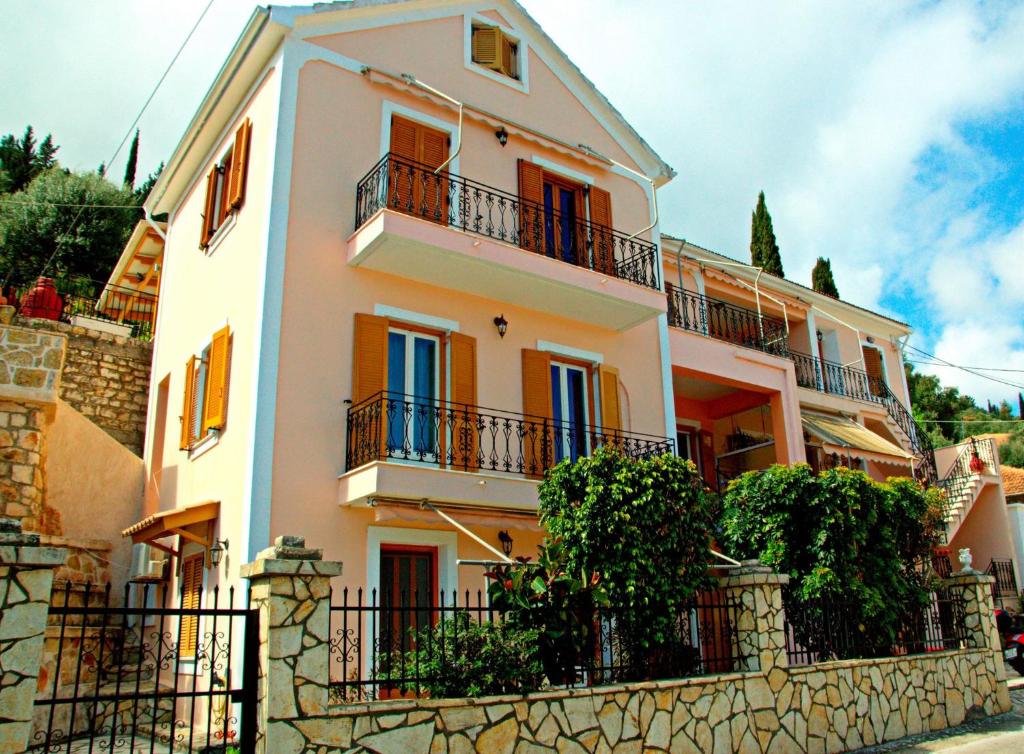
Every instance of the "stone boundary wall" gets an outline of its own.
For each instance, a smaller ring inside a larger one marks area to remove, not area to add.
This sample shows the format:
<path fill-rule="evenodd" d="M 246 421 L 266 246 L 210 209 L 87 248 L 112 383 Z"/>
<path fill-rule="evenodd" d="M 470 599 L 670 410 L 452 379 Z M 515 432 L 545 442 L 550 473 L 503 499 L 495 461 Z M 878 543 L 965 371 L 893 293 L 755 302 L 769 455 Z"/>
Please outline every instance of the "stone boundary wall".
<path fill-rule="evenodd" d="M 296 720 L 293 724 L 305 739 L 305 746 L 294 751 L 329 753 L 347 751 L 428 753 L 441 752 L 636 752 L 641 751 L 688 752 L 841 752 L 960 724 L 969 717 L 1002 713 L 1010 708 L 1009 694 L 996 669 L 1002 659 L 990 650 L 958 650 L 909 657 L 834 662 L 809 667 L 636 684 L 476 699 L 395 701 L 331 708 L 329 717 Z"/>
<path fill-rule="evenodd" d="M 60 397 L 139 457 L 143 452 L 153 343 L 44 319 L 18 321 L 27 328 L 60 333 L 67 339 L 67 346 L 60 387 Z"/>

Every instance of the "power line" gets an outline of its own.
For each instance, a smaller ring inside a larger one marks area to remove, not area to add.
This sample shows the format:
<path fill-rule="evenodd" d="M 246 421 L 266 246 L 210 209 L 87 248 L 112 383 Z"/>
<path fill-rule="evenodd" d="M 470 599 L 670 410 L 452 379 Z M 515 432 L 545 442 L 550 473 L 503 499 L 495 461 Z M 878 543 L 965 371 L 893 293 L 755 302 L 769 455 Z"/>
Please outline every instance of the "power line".
<path fill-rule="evenodd" d="M 141 205 L 91 204 L 67 203 L 40 201 L 26 201 L 2 199 L 2 204 L 30 206 L 45 206 L 68 207 L 91 208 L 128 209 L 141 209 Z"/>
<path fill-rule="evenodd" d="M 911 349 L 939 363 L 932 366 L 946 366 L 957 369 L 981 378 L 1016 388 L 1019 390 L 1024 390 L 1024 385 L 1017 384 L 988 375 L 970 368 L 957 365 L 943 359 L 913 346 L 908 343 L 906 347 Z"/>
<path fill-rule="evenodd" d="M 215 0 L 209 0 L 163 72 L 141 108 L 126 131 L 125 135 L 109 159 L 103 164 L 110 166 L 126 143 L 179 57 L 199 26 Z M 44 274 L 55 256 L 62 248 L 65 238 L 69 238 L 86 206 L 82 205 L 79 209 L 64 235 L 59 237 L 56 246 L 40 272 L 40 277 Z"/>
<path fill-rule="evenodd" d="M 969 366 L 958 365 L 958 368 L 971 369 L 986 371 L 1018 373 L 1024 373 L 1024 369 L 995 368 L 991 367 Z M 909 363 L 933 366 L 948 366 L 948 364 L 934 361 L 927 361 L 907 359 Z"/>
<path fill-rule="evenodd" d="M 947 424 L 967 424 L 982 423 L 987 424 L 991 423 L 1004 424 L 1002 423 L 1016 424 L 1024 422 L 1024 419 L 975 419 L 953 420 L 942 420 L 921 418 L 919 421 L 928 423 Z"/>

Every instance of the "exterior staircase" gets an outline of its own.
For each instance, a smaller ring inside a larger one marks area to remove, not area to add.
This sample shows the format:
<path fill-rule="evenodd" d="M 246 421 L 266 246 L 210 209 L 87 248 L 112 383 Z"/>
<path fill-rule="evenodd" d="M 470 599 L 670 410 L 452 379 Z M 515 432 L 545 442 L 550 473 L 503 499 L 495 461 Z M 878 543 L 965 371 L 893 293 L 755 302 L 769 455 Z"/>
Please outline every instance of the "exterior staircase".
<path fill-rule="evenodd" d="M 956 459 L 944 477 L 939 480 L 938 485 L 946 492 L 946 541 L 951 542 L 973 507 L 986 483 L 984 476 L 986 472 L 990 474 L 998 473 L 995 458 L 995 450 L 993 442 L 989 439 L 977 441 L 973 439 L 969 442 L 964 444 Z M 979 459 L 985 466 L 977 470 L 978 464 L 975 458 Z"/>

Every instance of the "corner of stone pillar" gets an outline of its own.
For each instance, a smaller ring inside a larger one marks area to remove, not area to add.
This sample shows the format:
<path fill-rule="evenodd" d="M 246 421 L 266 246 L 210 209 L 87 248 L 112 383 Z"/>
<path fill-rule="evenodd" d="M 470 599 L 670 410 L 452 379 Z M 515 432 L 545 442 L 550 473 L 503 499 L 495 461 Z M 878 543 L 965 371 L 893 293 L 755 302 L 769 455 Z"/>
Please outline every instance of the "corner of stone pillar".
<path fill-rule="evenodd" d="M 949 577 L 943 582 L 943 586 L 960 592 L 964 599 L 965 624 L 969 646 L 976 649 L 986 649 L 1001 652 L 1001 642 L 995 620 L 992 586 L 995 582 L 995 578 L 970 568 L 965 568 Z"/>
<path fill-rule="evenodd" d="M 788 668 L 782 589 L 789 581 L 788 574 L 780 574 L 754 560 L 747 560 L 720 579 L 719 583 L 723 592 L 735 601 L 739 612 L 736 618 L 737 643 L 740 656 L 735 670 L 751 672 L 758 671 L 766 674 L 775 668 Z"/>
<path fill-rule="evenodd" d="M 259 611 L 260 630 L 257 752 L 286 752 L 294 750 L 300 734 L 293 724 L 296 719 L 326 715 L 329 699 L 330 578 L 342 574 L 342 563 L 322 560 L 322 550 L 306 548 L 304 537 L 284 536 L 276 539 L 274 545 L 259 553 L 255 561 L 242 566 L 241 575 L 249 580 L 251 605 Z"/>
<path fill-rule="evenodd" d="M 40 545 L 39 534 L 23 533 L 20 519 L 0 518 L 0 711 L 0 754 L 17 754 L 27 749 L 32 726 L 32 715 L 43 649 L 54 571 L 66 561 L 67 550 Z"/>

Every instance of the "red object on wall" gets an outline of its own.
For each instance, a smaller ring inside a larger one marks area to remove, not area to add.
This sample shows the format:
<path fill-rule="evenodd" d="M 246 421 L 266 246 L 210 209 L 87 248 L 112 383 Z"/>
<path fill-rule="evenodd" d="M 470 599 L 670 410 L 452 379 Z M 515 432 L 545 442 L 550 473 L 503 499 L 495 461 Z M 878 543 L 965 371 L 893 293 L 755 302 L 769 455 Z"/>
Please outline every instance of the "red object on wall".
<path fill-rule="evenodd" d="M 63 300 L 57 291 L 52 278 L 40 277 L 37 281 L 35 287 L 22 297 L 20 315 L 29 318 L 40 318 L 54 320 L 59 319 L 63 309 Z"/>
<path fill-rule="evenodd" d="M 973 473 L 982 473 L 985 469 L 985 463 L 976 453 L 970 458 L 969 465 L 970 471 Z"/>

